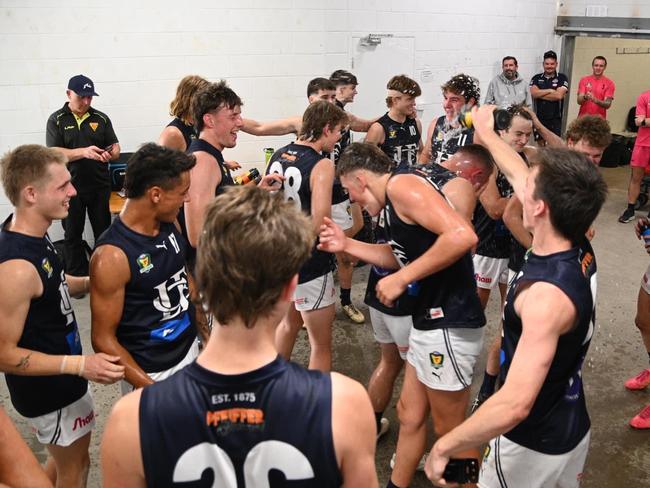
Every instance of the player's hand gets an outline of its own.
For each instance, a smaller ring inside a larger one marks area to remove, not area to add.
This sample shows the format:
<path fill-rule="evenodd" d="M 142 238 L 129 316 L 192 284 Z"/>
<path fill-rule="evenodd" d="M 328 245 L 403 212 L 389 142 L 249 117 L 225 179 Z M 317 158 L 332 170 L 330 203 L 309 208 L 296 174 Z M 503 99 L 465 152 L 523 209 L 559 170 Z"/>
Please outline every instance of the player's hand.
<path fill-rule="evenodd" d="M 103 353 L 98 353 L 84 356 L 85 360 L 81 376 L 88 380 L 103 384 L 111 384 L 124 378 L 125 374 L 125 367 L 119 364 L 119 356 L 114 356 Z"/>
<path fill-rule="evenodd" d="M 483 139 L 489 134 L 494 132 L 494 117 L 493 112 L 498 108 L 494 105 L 482 105 L 481 107 L 472 107 L 472 124 L 475 129 L 475 132 L 479 134 L 480 138 Z"/>
<path fill-rule="evenodd" d="M 319 242 L 317 246 L 319 250 L 332 253 L 336 253 L 344 251 L 346 240 L 347 238 L 341 228 L 328 217 L 324 217 L 323 223 L 320 228 L 319 237 Z"/>
<path fill-rule="evenodd" d="M 397 273 L 393 273 L 379 280 L 375 288 L 377 298 L 379 299 L 382 304 L 389 307 L 393 306 L 395 300 L 406 290 L 408 283 L 404 283 L 398 271 Z"/>
<path fill-rule="evenodd" d="M 584 99 L 587 100 L 592 100 L 593 98 L 592 93 L 590 92 L 586 92 L 584 95 Z"/>
<path fill-rule="evenodd" d="M 258 184 L 259 189 L 260 188 L 268 191 L 272 191 L 280 189 L 284 180 L 283 176 L 277 173 L 273 173 L 266 175 L 264 175 Z"/>
<path fill-rule="evenodd" d="M 436 448 L 436 443 L 425 461 L 425 473 L 433 485 L 443 487 L 455 487 L 460 486 L 456 483 L 448 483 L 444 480 L 443 475 L 446 466 L 449 461 L 449 457 L 441 455 Z"/>
<path fill-rule="evenodd" d="M 224 163 L 227 168 L 232 171 L 235 170 L 240 169 L 241 167 L 241 165 L 237 162 L 232 160 L 230 161 L 225 161 Z"/>

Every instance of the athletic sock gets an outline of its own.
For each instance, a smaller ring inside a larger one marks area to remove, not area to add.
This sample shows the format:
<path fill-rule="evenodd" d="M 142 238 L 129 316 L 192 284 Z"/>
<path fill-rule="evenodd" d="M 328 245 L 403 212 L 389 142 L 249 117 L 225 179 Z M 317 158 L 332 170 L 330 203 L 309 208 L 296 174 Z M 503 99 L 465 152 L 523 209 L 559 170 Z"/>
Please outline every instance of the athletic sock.
<path fill-rule="evenodd" d="M 627 209 L 631 211 L 635 211 L 635 203 L 628 203 Z"/>
<path fill-rule="evenodd" d="M 344 305 L 350 305 L 351 303 L 351 297 L 350 299 L 351 289 L 349 288 L 342 288 L 341 286 L 340 290 L 340 294 L 341 304 Z"/>
<path fill-rule="evenodd" d="M 492 375 L 485 371 L 484 378 L 480 390 L 480 395 L 485 397 L 493 394 L 496 386 L 497 375 Z"/>
<path fill-rule="evenodd" d="M 400 488 L 392 482 L 393 481 L 389 479 L 388 484 L 387 482 L 386 488 Z"/>
<path fill-rule="evenodd" d="M 648 352 L 649 362 L 650 360 L 650 351 L 648 351 Z"/>
<path fill-rule="evenodd" d="M 383 414 L 383 412 L 375 412 L 375 416 L 377 432 L 378 434 L 380 431 L 381 425 L 381 421 Z"/>

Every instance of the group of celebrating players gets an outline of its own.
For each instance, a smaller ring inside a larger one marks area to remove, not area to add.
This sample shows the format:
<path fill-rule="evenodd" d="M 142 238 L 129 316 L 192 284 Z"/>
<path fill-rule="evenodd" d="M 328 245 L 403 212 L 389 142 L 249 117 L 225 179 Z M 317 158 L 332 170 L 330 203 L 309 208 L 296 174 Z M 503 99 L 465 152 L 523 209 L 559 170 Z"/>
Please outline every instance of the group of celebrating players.
<path fill-rule="evenodd" d="M 129 159 L 124 185 L 127 200 L 122 211 L 96 241 L 88 277 L 67 276 L 47 232 L 53 220 L 65 218 L 76 192 L 63 151 L 34 145 L 19 146 L 2 158 L 2 183 L 15 209 L 0 231 L 0 309 L 8 325 L 2 330 L 2 366 L 16 411 L 28 418 L 52 457 L 42 472 L 25 447 L 0 450 L 14 486 L 85 486 L 89 464 L 88 449 L 95 413 L 87 382 L 120 383 L 123 396 L 113 408 L 102 439 L 101 458 L 104 486 L 284 486 L 377 486 L 374 446 L 390 425 L 383 416 L 402 368 L 404 379 L 398 402 L 399 434 L 388 487 L 408 487 L 418 467 L 437 485 L 478 482 L 480 486 L 578 486 L 588 450 L 590 429 L 580 370 L 594 331 L 596 259 L 588 240 L 608 190 L 596 166 L 610 139 L 609 124 L 598 116 L 583 116 L 570 124 L 563 140 L 545 127 L 528 106 L 514 105 L 497 113 L 492 105 L 480 106 L 478 80 L 461 73 L 442 85 L 444 115 L 431 121 L 424 145 L 415 103 L 421 87 L 405 74 L 392 77 L 387 84 L 386 114 L 373 120 L 360 119 L 344 109 L 356 97 L 357 78 L 342 69 L 308 84 L 309 105 L 302 116 L 264 122 L 242 118 L 242 99 L 223 81 L 212 83 L 196 75 L 182 79 L 171 107 L 175 119 L 164 129 L 157 144 L 145 144 Z M 332 331 L 336 298 L 333 273 L 338 273 L 342 311 L 358 324 L 366 319 L 351 299 L 352 274 L 358 260 L 370 264 L 365 300 L 381 356 L 366 388 L 341 374 L 332 373 Z M 232 175 L 240 165 L 224 159 L 223 151 L 236 145 L 239 130 L 258 136 L 296 133 L 296 140 L 274 152 L 259 180 L 240 186 Z M 490 346 L 484 381 L 467 417 L 474 367 L 484 347 L 485 309 L 494 288 L 500 290 L 503 314 L 502 331 Z M 97 353 L 83 356 L 70 297 L 90 293 L 92 346 Z M 288 361 L 301 327 L 306 328 L 310 346 L 309 370 Z M 354 239 L 364 224 L 364 212 L 373 219 L 371 243 Z M 430 413 L 437 441 L 427 450 L 427 419 Z M 367 133 L 364 142 L 352 142 L 352 131 Z M 72 105 L 83 94 L 68 93 Z M 487 444 L 480 467 L 478 450 Z M 113 149 L 98 154 L 107 161 Z M 540 143 L 530 146 L 534 130 Z"/>

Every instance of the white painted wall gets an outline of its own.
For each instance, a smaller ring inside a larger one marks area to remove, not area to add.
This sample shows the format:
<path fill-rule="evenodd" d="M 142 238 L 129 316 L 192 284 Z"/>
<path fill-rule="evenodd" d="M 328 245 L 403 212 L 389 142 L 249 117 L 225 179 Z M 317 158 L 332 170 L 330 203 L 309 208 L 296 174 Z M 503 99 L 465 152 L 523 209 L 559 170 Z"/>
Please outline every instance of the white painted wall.
<path fill-rule="evenodd" d="M 173 0 L 101 0 L 0 0 L 0 151 L 25 143 L 43 143 L 46 117 L 64 103 L 67 79 L 78 72 L 93 78 L 99 95 L 93 105 L 110 115 L 124 151 L 132 151 L 145 141 L 155 140 L 168 119 L 167 110 L 179 78 L 192 72 L 214 80 L 225 77 L 244 101 L 244 116 L 263 119 L 291 116 L 303 111 L 306 104 L 306 84 L 310 78 L 329 75 L 336 68 L 350 68 L 350 37 L 374 32 L 416 37 L 415 78 L 420 82 L 422 70 L 432 70 L 431 80 L 423 84 L 424 128 L 433 116 L 441 114 L 439 85 L 461 70 L 479 78 L 484 91 L 490 79 L 500 71 L 500 60 L 505 54 L 518 57 L 522 74 L 527 79 L 540 69 L 542 52 L 558 46 L 553 33 L 557 3 L 551 0 L 469 0 L 453 3 L 429 0 L 330 0 L 326 3 L 314 0 L 196 0 L 190 4 Z M 237 147 L 226 154 L 228 158 L 259 165 L 263 147 L 286 144 L 291 138 L 256 139 L 242 134 Z M 11 211 L 6 200 L 0 193 L 0 217 Z M 385 84 L 387 80 L 360 80 L 361 86 L 370 83 Z M 385 111 L 383 100 L 377 100 L 377 114 Z"/>

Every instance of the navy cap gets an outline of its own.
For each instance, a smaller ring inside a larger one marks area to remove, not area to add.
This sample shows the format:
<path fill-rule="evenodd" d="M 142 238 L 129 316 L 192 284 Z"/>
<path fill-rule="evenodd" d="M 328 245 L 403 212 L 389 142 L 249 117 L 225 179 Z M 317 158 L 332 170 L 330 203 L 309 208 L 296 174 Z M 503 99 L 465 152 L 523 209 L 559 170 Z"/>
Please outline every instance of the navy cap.
<path fill-rule="evenodd" d="M 543 59 L 547 59 L 550 58 L 556 60 L 557 60 L 557 56 L 555 52 L 551 50 L 550 50 L 546 52 L 545 51 L 543 58 Z"/>
<path fill-rule="evenodd" d="M 99 96 L 94 90 L 94 84 L 91 79 L 85 76 L 80 74 L 72 77 L 69 81 L 68 85 L 68 89 L 73 91 L 79 96 L 85 97 L 88 96 Z"/>

